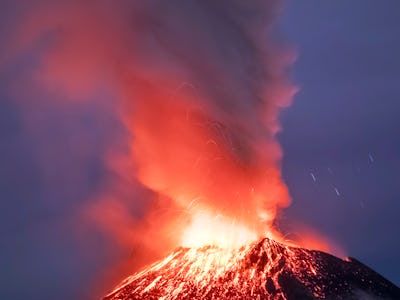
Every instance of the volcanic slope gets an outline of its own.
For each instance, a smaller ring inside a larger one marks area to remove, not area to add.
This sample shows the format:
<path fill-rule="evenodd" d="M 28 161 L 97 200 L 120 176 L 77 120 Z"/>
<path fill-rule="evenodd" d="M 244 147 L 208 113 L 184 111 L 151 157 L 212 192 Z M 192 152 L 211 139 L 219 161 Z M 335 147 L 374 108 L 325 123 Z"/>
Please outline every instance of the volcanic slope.
<path fill-rule="evenodd" d="M 281 244 L 269 239 L 265 238 L 257 242 L 234 250 L 229 250 L 211 246 L 198 248 L 179 248 L 166 258 L 131 276 L 126 279 L 108 295 L 104 299 L 108 300 L 127 299 L 235 299 L 306 300 L 310 299 L 355 300 L 381 299 L 394 300 L 400 300 L 400 289 L 371 269 L 355 259 L 351 258 L 343 260 L 323 252 L 288 246 Z"/>

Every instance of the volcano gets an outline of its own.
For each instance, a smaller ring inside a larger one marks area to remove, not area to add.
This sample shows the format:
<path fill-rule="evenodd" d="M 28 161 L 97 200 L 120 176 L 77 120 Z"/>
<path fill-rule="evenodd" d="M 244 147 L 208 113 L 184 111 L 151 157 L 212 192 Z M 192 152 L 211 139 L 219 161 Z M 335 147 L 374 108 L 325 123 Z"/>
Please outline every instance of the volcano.
<path fill-rule="evenodd" d="M 400 299 L 400 289 L 392 283 L 365 265 L 353 258 L 348 258 L 344 260 L 323 252 L 284 245 L 267 238 L 238 249 L 224 249 L 213 246 L 194 248 L 178 248 L 170 255 L 164 259 L 127 278 L 107 296 L 103 300 L 142 299 L 265 299 L 273 300 L 344 299 L 348 300 L 387 299 Z"/>

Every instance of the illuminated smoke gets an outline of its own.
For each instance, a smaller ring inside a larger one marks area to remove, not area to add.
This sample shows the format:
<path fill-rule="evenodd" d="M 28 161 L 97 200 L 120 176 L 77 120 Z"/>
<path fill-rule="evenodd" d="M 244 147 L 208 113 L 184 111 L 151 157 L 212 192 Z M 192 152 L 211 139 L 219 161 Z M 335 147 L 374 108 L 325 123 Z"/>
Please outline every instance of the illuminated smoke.
<path fill-rule="evenodd" d="M 278 114 L 281 108 L 288 105 L 295 89 L 290 83 L 287 74 L 293 55 L 279 38 L 274 26 L 280 7 L 280 1 L 202 0 L 156 0 L 132 1 L 40 1 L 34 5 L 29 1 L 21 2 L 23 22 L 3 56 L 9 59 L 12 52 L 22 55 L 28 51 L 36 53 L 37 66 L 32 73 L 35 83 L 55 94 L 61 94 L 77 103 L 93 101 L 99 90 L 110 92 L 110 100 L 130 135 L 122 142 L 131 145 L 124 154 L 115 150 L 112 144 L 105 159 L 118 179 L 108 184 L 107 190 L 89 210 L 94 215 L 126 244 L 162 245 L 166 247 L 190 241 L 197 232 L 202 231 L 207 233 L 200 243 L 217 242 L 214 234 L 228 236 L 226 223 L 232 230 L 232 238 L 243 242 L 261 235 L 274 235 L 273 224 L 279 210 L 289 204 L 289 196 L 280 171 L 281 150 L 275 136 L 279 129 Z M 194 226 L 194 232 L 184 231 Z M 189 236 L 183 242 L 180 237 Z M 140 192 L 131 192 L 136 187 Z"/>
<path fill-rule="evenodd" d="M 278 209 L 288 204 L 287 190 L 281 179 L 279 165 L 281 154 L 275 136 L 278 129 L 277 116 L 280 108 L 288 103 L 293 91 L 287 80 L 286 68 L 289 56 L 272 36 L 274 32 L 271 27 L 276 6 L 259 1 L 244 4 L 238 1 L 219 2 L 203 1 L 174 1 L 161 4 L 157 2 L 140 7 L 136 34 L 138 38 L 133 42 L 131 63 L 122 71 L 126 123 L 133 133 L 132 152 L 138 167 L 138 178 L 146 186 L 174 200 L 176 206 L 189 214 L 204 216 L 211 212 L 211 218 L 226 216 L 236 222 L 245 224 L 257 232 L 270 231 Z M 210 226 L 209 234 L 213 234 L 214 226 Z"/>

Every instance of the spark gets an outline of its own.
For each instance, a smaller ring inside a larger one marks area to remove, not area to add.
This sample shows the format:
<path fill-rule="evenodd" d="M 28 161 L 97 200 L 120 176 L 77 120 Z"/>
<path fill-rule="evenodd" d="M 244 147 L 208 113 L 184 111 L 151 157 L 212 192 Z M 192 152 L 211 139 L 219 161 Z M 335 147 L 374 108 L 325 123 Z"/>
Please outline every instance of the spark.
<path fill-rule="evenodd" d="M 374 159 L 371 153 L 369 153 L 369 156 L 368 154 L 370 162 L 373 163 L 374 161 Z"/>
<path fill-rule="evenodd" d="M 338 197 L 339 195 L 340 197 L 340 193 L 338 189 L 338 188 L 335 187 L 334 189 Z"/>
<path fill-rule="evenodd" d="M 316 178 L 314 174 L 311 172 L 310 174 L 314 182 L 316 182 Z"/>

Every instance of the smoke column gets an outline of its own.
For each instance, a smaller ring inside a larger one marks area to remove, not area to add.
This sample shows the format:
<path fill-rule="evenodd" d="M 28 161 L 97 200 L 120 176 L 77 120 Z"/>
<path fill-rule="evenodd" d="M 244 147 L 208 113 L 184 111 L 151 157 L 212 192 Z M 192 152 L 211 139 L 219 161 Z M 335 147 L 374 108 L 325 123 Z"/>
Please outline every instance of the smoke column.
<path fill-rule="evenodd" d="M 274 223 L 280 208 L 289 205 L 289 196 L 280 171 L 281 150 L 275 136 L 279 129 L 278 112 L 289 103 L 295 91 L 288 78 L 288 69 L 293 59 L 293 53 L 285 47 L 274 27 L 281 5 L 281 1 L 201 0 L 162 0 L 126 1 L 35 1 L 21 1 L 13 13 L 19 21 L 15 24 L 9 19 L 11 31 L 4 34 L 9 42 L 2 54 L 2 66 L 8 66 L 22 57 L 27 57 L 34 62 L 28 74 L 30 84 L 23 93 L 19 92 L 20 98 L 27 99 L 39 89 L 53 95 L 53 104 L 78 110 L 89 105 L 95 111 L 99 109 L 96 98 L 107 99 L 107 109 L 118 118 L 125 129 L 125 134 L 111 140 L 103 158 L 113 178 L 105 184 L 96 199 L 82 209 L 85 217 L 94 218 L 124 245 L 138 249 L 160 248 L 165 249 L 187 242 L 190 246 L 192 233 L 184 233 L 186 227 L 199 227 L 209 234 L 220 224 L 231 224 L 235 235 L 247 235 L 249 231 L 256 235 L 275 234 Z M 29 101 L 21 101 L 20 105 L 25 107 Z M 29 119 L 29 109 L 25 109 L 25 115 Z"/>

